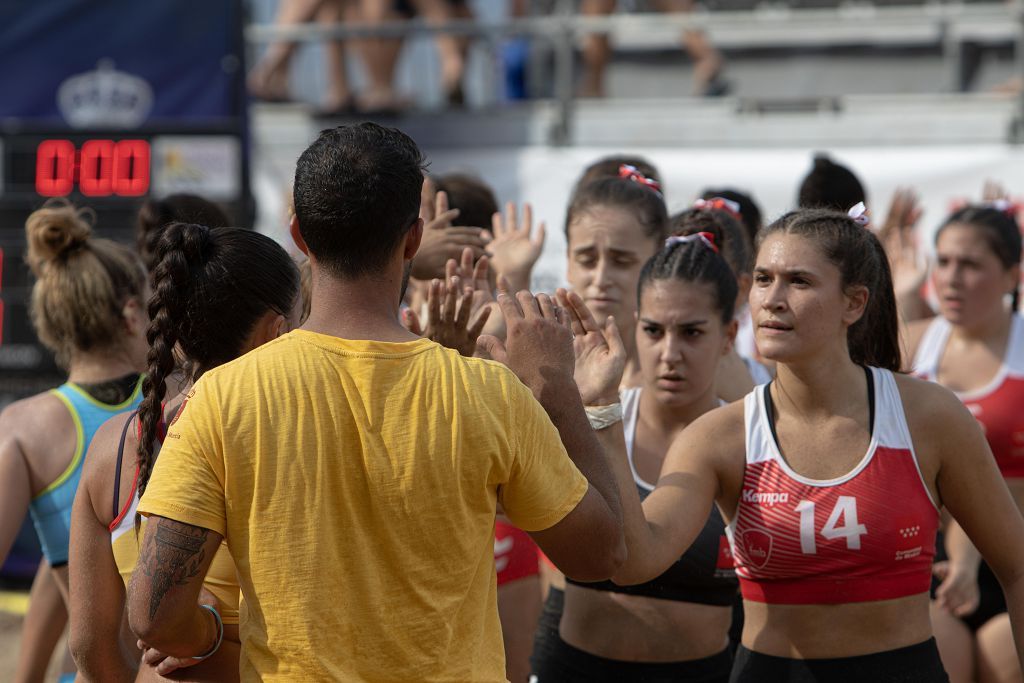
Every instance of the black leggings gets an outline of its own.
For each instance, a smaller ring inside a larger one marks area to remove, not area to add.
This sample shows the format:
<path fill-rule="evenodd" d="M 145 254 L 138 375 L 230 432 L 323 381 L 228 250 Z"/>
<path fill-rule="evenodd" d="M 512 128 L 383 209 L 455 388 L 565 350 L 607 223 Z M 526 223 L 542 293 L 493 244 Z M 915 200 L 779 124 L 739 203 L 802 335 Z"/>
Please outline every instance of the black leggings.
<path fill-rule="evenodd" d="M 559 635 L 559 626 L 564 604 L 564 591 L 551 587 L 539 621 L 531 657 L 531 669 L 537 683 L 629 683 L 633 681 L 648 683 L 727 683 L 732 661 L 731 651 L 727 650 L 708 658 L 684 662 L 656 663 L 636 663 L 610 659 L 587 653 L 564 642 Z"/>
<path fill-rule="evenodd" d="M 538 683 L 724 683 L 728 682 L 733 658 L 728 649 L 710 657 L 691 661 L 656 663 L 632 662 L 611 659 L 591 654 L 569 645 L 556 635 L 543 657 L 536 658 L 532 679 Z"/>
<path fill-rule="evenodd" d="M 843 658 L 802 660 L 771 656 L 751 651 L 741 645 L 737 651 L 731 677 L 728 683 L 949 683 L 949 679 L 942 665 L 934 638 L 908 647 L 873 654 Z"/>

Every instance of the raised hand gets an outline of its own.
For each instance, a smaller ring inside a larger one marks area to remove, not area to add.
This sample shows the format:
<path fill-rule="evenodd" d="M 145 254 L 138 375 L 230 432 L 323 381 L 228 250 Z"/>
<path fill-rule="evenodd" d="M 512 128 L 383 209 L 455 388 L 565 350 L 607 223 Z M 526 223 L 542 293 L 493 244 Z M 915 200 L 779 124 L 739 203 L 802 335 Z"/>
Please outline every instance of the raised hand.
<path fill-rule="evenodd" d="M 474 313 L 482 307 L 495 302 L 494 294 L 491 288 L 489 277 L 490 262 L 486 255 L 475 261 L 473 249 L 467 248 L 463 250 L 459 263 L 452 259 L 447 262 L 445 272 L 446 280 L 457 276 L 464 282 L 472 286 L 474 290 L 473 309 Z"/>
<path fill-rule="evenodd" d="M 579 389 L 583 404 L 588 406 L 607 405 L 619 402 L 618 388 L 621 382 L 627 357 L 626 351 L 613 318 L 609 316 L 603 326 L 598 324 L 581 297 L 577 293 L 559 289 L 556 298 L 568 315 L 574 336 L 573 344 L 575 359 L 574 379 Z"/>
<path fill-rule="evenodd" d="M 435 193 L 431 202 L 426 200 L 427 189 L 421 199 L 420 217 L 425 221 L 424 230 L 420 247 L 412 263 L 411 275 L 417 279 L 426 280 L 442 276 L 448 259 L 459 259 L 464 249 L 470 248 L 474 261 L 485 255 L 484 249 L 490 240 L 488 234 L 480 228 L 470 227 L 452 227 L 452 221 L 460 215 L 458 209 L 449 209 L 447 194 L 443 191 Z M 427 180 L 423 185 L 427 187 Z"/>
<path fill-rule="evenodd" d="M 509 367 L 532 392 L 545 409 L 552 409 L 577 391 L 573 380 L 574 360 L 572 336 L 566 315 L 547 294 L 539 294 L 535 297 L 527 290 L 520 291 L 514 296 L 499 288 L 498 305 L 506 321 L 507 333 L 505 343 L 490 335 L 483 335 L 478 342 L 478 355 L 500 361 Z"/>
<path fill-rule="evenodd" d="M 461 286 L 461 279 L 457 276 L 451 276 L 442 281 L 438 279 L 431 280 L 428 290 L 428 317 L 425 330 L 414 310 L 408 309 L 403 313 L 403 322 L 407 328 L 414 333 L 428 338 L 465 356 L 471 356 L 476 348 L 477 340 L 491 313 L 490 307 L 484 306 L 475 312 L 473 303 L 475 291 L 472 285 Z M 483 266 L 484 277 L 486 281 L 486 262 Z M 450 262 L 449 266 L 454 270 L 454 262 Z"/>
<path fill-rule="evenodd" d="M 532 270 L 542 251 L 545 240 L 545 225 L 542 221 L 534 232 L 532 207 L 528 202 L 523 205 L 522 222 L 518 220 L 517 206 L 510 201 L 506 206 L 504 217 L 499 211 L 492 216 L 492 232 L 493 238 L 487 248 L 493 267 L 497 273 L 506 277 L 516 289 L 528 289 Z"/>
<path fill-rule="evenodd" d="M 879 238 L 888 256 L 892 272 L 894 288 L 897 298 L 915 295 L 923 284 L 927 276 L 927 262 L 919 249 L 915 228 L 923 212 L 916 192 L 910 188 L 897 188 L 890 205 L 888 214 L 879 233 Z"/>
<path fill-rule="evenodd" d="M 986 179 L 983 184 L 982 193 L 982 201 L 988 203 L 995 202 L 999 200 L 1009 200 L 1009 194 L 1005 188 L 1000 182 L 989 179 Z"/>

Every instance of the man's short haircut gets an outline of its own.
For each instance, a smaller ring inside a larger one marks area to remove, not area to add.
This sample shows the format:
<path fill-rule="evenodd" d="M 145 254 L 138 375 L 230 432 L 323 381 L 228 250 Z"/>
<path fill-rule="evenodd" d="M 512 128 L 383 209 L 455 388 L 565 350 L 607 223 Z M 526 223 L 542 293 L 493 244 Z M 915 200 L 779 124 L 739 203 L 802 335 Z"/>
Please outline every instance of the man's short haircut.
<path fill-rule="evenodd" d="M 399 130 L 365 122 L 325 130 L 298 158 L 294 184 L 294 205 L 301 235 L 313 257 L 332 274 L 346 279 L 381 271 L 402 238 L 418 218 L 425 161 L 415 142 Z"/>

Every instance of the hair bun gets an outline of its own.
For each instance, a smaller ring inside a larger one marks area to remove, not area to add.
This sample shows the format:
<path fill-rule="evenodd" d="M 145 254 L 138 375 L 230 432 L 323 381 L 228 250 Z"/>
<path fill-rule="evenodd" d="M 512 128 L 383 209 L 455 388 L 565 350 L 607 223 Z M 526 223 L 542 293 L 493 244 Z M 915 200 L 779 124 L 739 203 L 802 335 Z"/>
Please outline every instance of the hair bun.
<path fill-rule="evenodd" d="M 825 169 L 835 165 L 827 153 L 816 153 L 813 158 L 813 169 Z"/>
<path fill-rule="evenodd" d="M 46 264 L 64 258 L 70 253 L 85 245 L 92 234 L 92 224 L 95 219 L 94 213 L 88 208 L 77 208 L 65 199 L 50 200 L 41 208 L 33 212 L 26 221 L 26 233 L 28 245 L 28 262 L 38 276 L 40 268 Z"/>

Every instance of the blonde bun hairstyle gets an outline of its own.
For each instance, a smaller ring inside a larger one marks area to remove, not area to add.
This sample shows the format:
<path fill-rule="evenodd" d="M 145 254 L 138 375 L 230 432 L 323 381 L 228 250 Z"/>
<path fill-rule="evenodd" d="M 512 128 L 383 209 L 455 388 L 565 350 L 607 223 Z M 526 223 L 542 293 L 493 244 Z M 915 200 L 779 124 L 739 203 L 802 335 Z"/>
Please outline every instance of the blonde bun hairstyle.
<path fill-rule="evenodd" d="M 127 300 L 134 297 L 142 306 L 146 283 L 146 275 L 139 257 L 127 246 L 93 236 L 94 212 L 86 208 L 78 208 L 65 199 L 51 199 L 26 220 L 27 261 L 36 279 L 31 295 L 30 315 L 40 341 L 55 354 L 59 364 L 65 368 L 76 351 L 84 352 L 117 346 L 122 334 L 122 313 Z"/>

